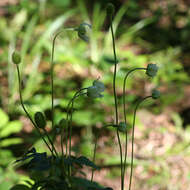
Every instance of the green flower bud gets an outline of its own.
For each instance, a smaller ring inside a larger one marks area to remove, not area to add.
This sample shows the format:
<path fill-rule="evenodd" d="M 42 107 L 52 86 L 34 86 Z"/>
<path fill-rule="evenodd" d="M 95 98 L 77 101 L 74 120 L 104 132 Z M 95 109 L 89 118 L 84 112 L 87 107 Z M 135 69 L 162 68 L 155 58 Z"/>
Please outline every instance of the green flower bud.
<path fill-rule="evenodd" d="M 113 4 L 112 3 L 108 3 L 106 8 L 107 14 L 108 15 L 112 16 L 114 14 L 115 10 L 115 8 Z"/>
<path fill-rule="evenodd" d="M 85 35 L 86 33 L 86 29 L 84 25 L 82 23 L 78 28 L 78 33 L 82 34 L 80 35 Z"/>
<path fill-rule="evenodd" d="M 104 90 L 105 88 L 103 83 L 97 80 L 96 79 L 93 83 L 93 86 L 90 86 L 87 90 L 87 96 L 91 98 L 96 98 L 103 97 L 103 95 L 101 94 Z"/>
<path fill-rule="evenodd" d="M 78 28 L 74 28 L 76 29 L 74 30 L 78 32 L 79 39 L 80 38 L 86 42 L 90 41 L 89 40 L 89 38 L 87 34 L 88 32 L 87 33 L 88 29 L 91 29 L 91 25 L 86 23 L 81 23 L 83 24 L 80 24 Z"/>
<path fill-rule="evenodd" d="M 120 122 L 118 126 L 118 130 L 121 132 L 124 132 L 124 134 L 127 130 L 127 126 L 125 122 Z"/>
<path fill-rule="evenodd" d="M 35 122 L 39 128 L 45 128 L 46 124 L 46 121 L 44 116 L 43 113 L 39 112 L 36 112 L 34 118 Z"/>
<path fill-rule="evenodd" d="M 13 52 L 12 56 L 12 60 L 14 64 L 19 64 L 21 61 L 21 57 L 19 53 L 15 51 L 16 52 Z"/>
<path fill-rule="evenodd" d="M 155 64 L 148 64 L 146 71 L 146 74 L 151 77 L 152 77 L 156 76 L 158 69 L 157 65 Z"/>
<path fill-rule="evenodd" d="M 153 99 L 157 99 L 160 98 L 161 93 L 159 93 L 161 92 L 155 89 L 152 91 L 152 97 Z"/>
<path fill-rule="evenodd" d="M 95 86 L 90 86 L 87 90 L 87 96 L 91 98 L 96 98 L 103 97 L 103 95 L 101 95 L 97 87 Z"/>
<path fill-rule="evenodd" d="M 105 87 L 103 83 L 97 80 L 96 80 L 92 83 L 94 84 L 92 85 L 97 87 L 99 92 L 103 92 L 105 89 Z"/>

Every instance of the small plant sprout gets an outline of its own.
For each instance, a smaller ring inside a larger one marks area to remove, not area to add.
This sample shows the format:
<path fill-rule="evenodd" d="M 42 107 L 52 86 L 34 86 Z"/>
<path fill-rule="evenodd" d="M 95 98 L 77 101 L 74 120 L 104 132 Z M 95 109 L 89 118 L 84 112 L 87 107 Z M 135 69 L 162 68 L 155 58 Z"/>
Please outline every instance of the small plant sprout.
<path fill-rule="evenodd" d="M 114 63 L 113 79 L 112 83 L 113 89 L 114 115 L 114 121 L 109 124 L 105 123 L 95 136 L 95 142 L 92 161 L 83 156 L 77 157 L 71 153 L 72 122 L 74 111 L 75 113 L 74 107 L 77 99 L 84 95 L 89 98 L 89 100 L 103 97 L 103 93 L 105 89 L 104 84 L 98 80 L 93 81 L 92 86 L 80 89 L 74 93 L 66 108 L 66 117 L 62 117 L 62 119 L 56 124 L 54 110 L 54 55 L 56 38 L 66 29 L 59 31 L 53 38 L 50 63 L 51 85 L 51 124 L 54 136 L 52 139 L 51 133 L 46 132 L 46 124 L 47 124 L 45 115 L 41 112 L 36 112 L 33 118 L 27 110 L 23 102 L 21 83 L 21 77 L 19 68 L 19 64 L 21 61 L 21 57 L 19 53 L 15 51 L 12 55 L 12 61 L 16 66 L 18 78 L 20 103 L 25 113 L 51 153 L 49 157 L 46 152 L 38 153 L 35 148 L 29 149 L 25 155 L 15 162 L 19 162 L 28 161 L 28 165 L 30 169 L 30 173 L 34 182 L 33 184 L 28 184 L 32 187 L 24 186 L 28 189 L 63 190 L 113 190 L 109 187 L 103 187 L 93 181 L 94 173 L 99 167 L 95 165 L 96 153 L 98 138 L 102 129 L 109 127 L 114 127 L 116 130 L 117 139 L 118 143 L 120 156 L 121 190 L 127 189 L 131 190 L 133 171 L 134 143 L 135 123 L 137 110 L 142 103 L 149 98 L 158 99 L 160 96 L 160 92 L 154 88 L 151 95 L 143 98 L 138 101 L 134 108 L 133 119 L 132 124 L 129 125 L 127 121 L 126 100 L 126 83 L 129 75 L 135 71 L 144 71 L 150 77 L 155 77 L 157 73 L 158 69 L 157 65 L 152 63 L 148 64 L 147 68 L 142 67 L 138 68 L 134 68 L 128 71 L 123 79 L 122 110 L 121 109 L 122 114 L 119 114 L 116 86 L 117 72 L 117 66 L 119 63 L 117 56 L 115 44 L 115 38 L 113 28 L 113 17 L 115 10 L 114 4 L 108 3 L 106 10 L 110 25 L 112 40 L 112 46 L 114 58 L 110 63 Z M 86 42 L 89 42 L 88 30 L 91 29 L 91 25 L 86 23 L 82 23 L 78 27 L 67 29 L 77 32 L 79 38 Z M 131 156 L 130 169 L 129 184 L 128 188 L 124 188 L 125 184 L 126 162 L 128 154 L 128 133 L 131 133 Z M 82 167 L 90 167 L 92 171 L 91 180 L 84 178 L 78 177 Z M 60 154 L 54 144 L 53 140 L 57 135 L 60 135 L 60 144 L 61 148 Z M 123 133 L 125 137 L 124 147 L 122 147 L 120 136 Z"/>

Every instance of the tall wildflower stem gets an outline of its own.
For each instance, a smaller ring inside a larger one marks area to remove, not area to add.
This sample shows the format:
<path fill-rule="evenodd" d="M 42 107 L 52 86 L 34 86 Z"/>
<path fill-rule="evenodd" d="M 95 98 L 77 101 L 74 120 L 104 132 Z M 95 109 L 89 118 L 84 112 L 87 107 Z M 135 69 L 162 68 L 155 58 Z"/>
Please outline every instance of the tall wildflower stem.
<path fill-rule="evenodd" d="M 54 61 L 53 63 L 54 59 L 55 44 L 56 38 L 64 31 L 62 30 L 60 31 L 54 36 L 52 44 L 51 59 L 51 66 L 50 70 L 51 76 L 51 115 L 52 125 L 52 129 L 54 126 Z"/>
<path fill-rule="evenodd" d="M 130 72 L 129 70 L 125 76 L 123 84 L 123 114 L 125 115 L 123 115 L 125 123 L 125 124 L 127 123 L 126 112 L 126 105 L 125 100 L 126 102 L 125 97 L 126 85 L 126 81 L 129 75 L 133 72 L 137 70 L 146 70 L 146 68 L 133 68 L 135 69 L 131 69 Z M 123 187 L 124 185 L 125 174 L 126 164 L 127 153 L 128 135 L 128 131 L 126 131 L 125 138 L 125 147 L 124 160 L 123 173 L 123 177 L 122 175 L 123 179 Z"/>
<path fill-rule="evenodd" d="M 95 143 L 93 153 L 93 163 L 95 163 L 96 157 L 96 152 L 98 139 L 100 136 L 100 131 L 98 131 L 98 133 L 95 137 Z M 108 125 L 104 125 L 102 128 L 102 129 L 108 127 L 112 127 L 110 126 L 118 127 L 116 125 L 112 124 L 106 124 Z M 91 178 L 91 183 L 93 181 L 94 173 L 94 169 L 92 169 Z"/>
<path fill-rule="evenodd" d="M 130 172 L 129 186 L 129 190 L 131 190 L 132 179 L 133 171 L 133 164 L 134 150 L 134 133 L 135 127 L 136 113 L 138 108 L 140 104 L 149 98 L 153 97 L 152 96 L 148 96 L 144 98 L 139 101 L 136 106 L 134 112 L 133 120 L 132 131 L 132 150 L 131 155 L 132 153 L 131 157 Z"/>
<path fill-rule="evenodd" d="M 37 131 L 44 142 L 52 154 L 53 155 L 54 155 L 53 150 L 52 148 L 51 150 L 51 148 L 41 133 L 40 130 L 36 124 L 33 120 L 32 118 L 26 109 L 23 102 L 22 93 L 21 84 L 21 80 L 19 67 L 20 66 L 16 65 L 18 78 L 19 84 L 19 90 L 20 102 L 23 109 L 29 119 Z"/>
<path fill-rule="evenodd" d="M 113 29 L 113 23 L 112 25 L 113 20 L 111 15 L 110 19 L 111 25 L 111 32 L 113 45 L 114 61 L 115 61 L 114 68 L 113 84 L 114 97 L 115 107 L 115 120 L 117 126 L 118 124 L 118 104 L 117 100 L 116 87 L 116 80 L 117 64 L 117 59 L 115 45 L 115 41 Z M 119 134 L 119 130 L 117 128 L 117 137 L 120 151 L 120 155 L 121 169 L 121 189 L 123 190 L 124 186 L 123 188 L 123 181 L 122 183 L 123 177 L 122 178 L 123 173 L 123 164 L 122 153 L 122 149 L 121 142 Z"/>
<path fill-rule="evenodd" d="M 68 128 L 69 130 L 69 124 L 70 126 L 68 119 L 69 121 L 69 108 L 72 103 L 75 99 L 76 98 L 79 96 L 80 96 L 80 94 L 82 91 L 87 89 L 88 88 L 83 88 L 79 90 L 74 94 L 74 95 L 72 99 L 70 101 L 67 106 L 67 113 L 66 120 L 67 124 L 66 133 L 66 156 L 68 153 L 68 143 L 69 133 Z M 65 130 L 61 129 L 61 144 L 62 154 L 62 158 L 64 155 L 63 140 L 64 131 Z"/>

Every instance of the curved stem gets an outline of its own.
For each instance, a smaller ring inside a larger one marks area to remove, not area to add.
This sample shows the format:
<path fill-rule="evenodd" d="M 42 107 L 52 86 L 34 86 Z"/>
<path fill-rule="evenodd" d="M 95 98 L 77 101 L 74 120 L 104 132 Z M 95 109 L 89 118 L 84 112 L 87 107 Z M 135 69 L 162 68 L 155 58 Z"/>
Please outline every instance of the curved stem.
<path fill-rule="evenodd" d="M 133 171 L 133 161 L 134 147 L 134 135 L 135 125 L 136 113 L 138 108 L 141 103 L 147 99 L 152 97 L 153 96 L 148 96 L 144 98 L 139 101 L 136 106 L 134 112 L 133 122 L 132 129 L 132 151 L 131 155 L 132 153 L 131 158 L 131 162 L 130 166 L 131 164 L 130 173 L 129 188 L 129 190 L 131 190 L 132 177 Z"/>
<path fill-rule="evenodd" d="M 54 126 L 54 62 L 53 64 L 54 57 L 55 45 L 55 41 L 58 36 L 59 35 L 64 31 L 62 30 L 56 34 L 53 39 L 52 47 L 51 58 L 51 66 L 50 70 L 51 74 L 51 109 L 52 111 L 51 116 L 52 118 L 51 117 L 52 123 L 52 130 Z"/>
<path fill-rule="evenodd" d="M 40 130 L 36 124 L 33 120 L 32 118 L 26 109 L 24 105 L 22 95 L 21 84 L 21 80 L 19 67 L 20 66 L 16 65 L 18 77 L 19 83 L 19 90 L 20 102 L 23 109 L 29 119 L 39 134 L 40 136 L 43 140 L 46 145 L 52 154 L 52 156 L 54 155 L 53 150 L 52 150 L 47 142 L 41 133 Z"/>
<path fill-rule="evenodd" d="M 118 124 L 118 107 L 117 109 L 118 105 L 117 99 L 116 88 L 116 78 L 117 64 L 117 60 L 115 46 L 115 40 L 113 31 L 112 18 L 112 17 L 110 18 L 111 24 L 111 30 L 113 45 L 114 60 L 115 60 L 114 70 L 113 83 L 114 96 L 115 108 L 115 121 L 117 126 Z M 122 153 L 122 149 L 121 142 L 118 129 L 117 130 L 117 137 L 120 151 L 121 167 L 121 189 L 123 190 L 124 186 L 123 188 L 123 181 L 122 183 L 123 177 L 122 178 L 123 173 L 123 164 Z"/>
<path fill-rule="evenodd" d="M 72 99 L 70 101 L 67 106 L 67 115 L 66 120 L 67 124 L 66 131 L 66 156 L 67 154 L 67 150 L 68 146 L 67 148 L 68 144 L 67 146 L 69 134 L 68 130 L 69 126 L 68 120 L 69 116 L 69 109 L 71 102 L 72 104 L 73 99 L 79 96 L 81 91 L 85 90 L 88 88 L 83 88 L 79 90 L 74 94 L 74 95 Z M 62 154 L 62 158 L 64 156 L 63 141 L 63 139 L 64 129 L 61 129 L 61 144 Z"/>
<path fill-rule="evenodd" d="M 123 111 L 125 124 L 127 123 L 126 116 L 126 109 L 125 98 L 125 94 L 126 88 L 125 90 L 126 85 L 126 81 L 130 73 L 131 73 L 137 70 L 146 70 L 146 68 L 135 68 L 127 72 L 127 74 L 125 76 L 123 86 Z M 126 136 L 125 141 L 125 150 L 124 159 L 123 174 L 123 185 L 124 187 L 125 174 L 126 164 L 127 152 L 127 148 L 128 144 L 127 146 L 128 138 L 128 134 L 127 136 L 128 131 L 126 131 L 125 138 Z"/>
<path fill-rule="evenodd" d="M 73 109 L 75 99 L 80 96 L 84 95 L 87 93 L 84 93 L 80 94 L 78 96 L 74 96 L 74 98 L 72 100 L 71 108 L 71 112 L 69 124 L 71 124 L 72 123 Z M 72 127 L 73 126 L 69 125 L 69 158 L 71 155 L 71 143 L 72 131 Z"/>

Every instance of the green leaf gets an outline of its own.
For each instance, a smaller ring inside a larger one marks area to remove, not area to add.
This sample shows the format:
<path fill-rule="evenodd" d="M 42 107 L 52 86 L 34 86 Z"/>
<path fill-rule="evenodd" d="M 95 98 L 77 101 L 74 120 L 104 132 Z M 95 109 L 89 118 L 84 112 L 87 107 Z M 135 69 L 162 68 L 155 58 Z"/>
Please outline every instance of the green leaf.
<path fill-rule="evenodd" d="M 9 139 L 1 140 L 0 143 L 0 147 L 4 147 L 16 144 L 22 143 L 22 139 L 20 138 L 11 138 Z"/>
<path fill-rule="evenodd" d="M 1 128 L 7 123 L 9 119 L 7 114 L 1 109 L 0 110 L 0 128 Z"/>
<path fill-rule="evenodd" d="M 22 184 L 19 184 L 14 186 L 9 190 L 30 190 L 30 188 L 29 187 Z"/>
<path fill-rule="evenodd" d="M 10 122 L 6 125 L 7 126 L 3 128 L 0 132 L 0 136 L 1 138 L 4 137 L 11 135 L 11 134 L 20 132 L 21 128 L 22 130 L 22 125 L 20 121 L 12 121 Z"/>

